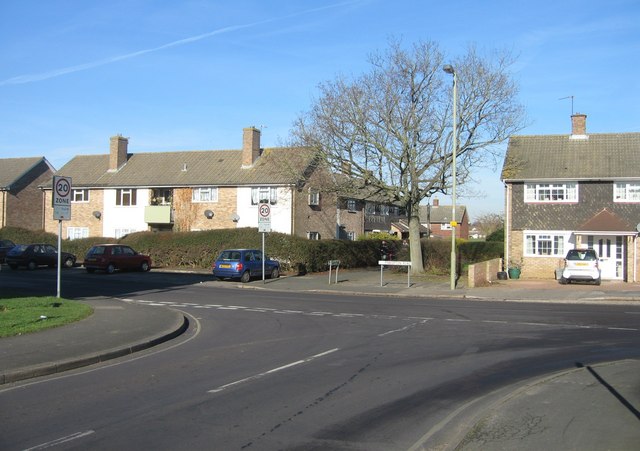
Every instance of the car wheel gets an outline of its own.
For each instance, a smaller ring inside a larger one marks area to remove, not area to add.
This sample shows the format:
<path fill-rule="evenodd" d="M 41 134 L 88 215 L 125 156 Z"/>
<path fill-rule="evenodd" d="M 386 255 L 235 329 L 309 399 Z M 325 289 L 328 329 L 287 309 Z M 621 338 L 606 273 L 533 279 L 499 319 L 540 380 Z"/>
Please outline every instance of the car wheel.
<path fill-rule="evenodd" d="M 559 280 L 559 283 L 564 285 L 567 284 L 568 281 L 567 280 L 565 277 L 561 277 Z"/>
<path fill-rule="evenodd" d="M 601 284 L 601 278 L 599 278 L 595 280 L 595 285 L 600 286 Z"/>
<path fill-rule="evenodd" d="M 94 273 L 95 271 L 95 269 L 93 268 L 86 268 L 87 273 Z"/>
<path fill-rule="evenodd" d="M 141 264 L 140 269 L 141 271 L 146 272 L 150 270 L 150 266 L 148 262 L 147 261 L 143 261 Z"/>
<path fill-rule="evenodd" d="M 250 280 L 250 273 L 249 271 L 245 271 L 242 275 L 240 279 L 241 282 L 244 283 L 248 283 Z"/>
<path fill-rule="evenodd" d="M 71 268 L 73 267 L 75 262 L 74 261 L 71 257 L 69 257 L 64 261 L 63 266 L 66 268 Z"/>
<path fill-rule="evenodd" d="M 279 277 L 279 269 L 277 268 L 273 268 L 273 269 L 270 276 L 271 279 L 275 279 Z"/>
<path fill-rule="evenodd" d="M 27 269 L 31 270 L 35 270 L 37 267 L 37 265 L 35 261 L 31 260 L 32 261 L 29 261 L 27 265 Z"/>
<path fill-rule="evenodd" d="M 111 263 L 107 266 L 106 270 L 107 274 L 113 274 L 115 271 L 115 265 L 112 263 Z"/>
<path fill-rule="evenodd" d="M 18 267 L 18 265 L 16 264 L 9 264 L 9 266 L 12 270 L 16 270 Z"/>

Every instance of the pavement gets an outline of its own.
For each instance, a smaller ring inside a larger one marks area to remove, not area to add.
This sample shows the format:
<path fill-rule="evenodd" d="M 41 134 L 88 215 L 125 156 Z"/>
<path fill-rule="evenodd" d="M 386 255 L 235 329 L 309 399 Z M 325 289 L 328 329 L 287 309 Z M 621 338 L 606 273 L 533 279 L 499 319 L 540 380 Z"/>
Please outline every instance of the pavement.
<path fill-rule="evenodd" d="M 480 414 L 466 420 L 464 431 L 453 430 L 444 424 L 424 437 L 423 444 L 415 449 L 460 450 L 504 449 L 532 450 L 545 448 L 556 449 L 637 449 L 640 438 L 640 360 L 626 360 L 572 369 L 493 394 L 489 408 L 483 408 Z M 94 308 L 94 314 L 80 322 L 36 333 L 0 339 L 0 385 L 63 372 L 106 361 L 149 348 L 177 337 L 189 328 L 188 319 L 180 312 L 166 308 L 158 308 L 106 298 L 83 299 Z M 486 301 L 640 305 L 640 283 L 605 281 L 599 286 L 584 284 L 559 285 L 556 280 L 500 280 L 481 287 L 468 288 L 462 278 L 451 291 L 449 276 L 431 276 L 409 277 L 406 273 L 372 268 L 308 274 L 301 276 L 284 276 L 274 280 L 258 280 L 245 284 L 230 282 L 206 282 L 244 289 L 373 295 L 395 297 L 421 297 Z M 584 424 L 594 425 L 585 429 Z"/>

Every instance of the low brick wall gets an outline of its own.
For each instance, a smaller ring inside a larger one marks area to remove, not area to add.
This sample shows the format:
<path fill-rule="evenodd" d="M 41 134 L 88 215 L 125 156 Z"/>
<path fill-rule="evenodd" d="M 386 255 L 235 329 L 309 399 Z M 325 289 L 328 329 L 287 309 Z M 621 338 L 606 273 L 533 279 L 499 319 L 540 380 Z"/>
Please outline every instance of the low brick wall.
<path fill-rule="evenodd" d="M 497 280 L 497 273 L 502 270 L 502 258 L 496 258 L 491 260 L 469 265 L 468 270 L 468 279 L 467 286 L 470 288 L 487 285 L 493 281 Z"/>

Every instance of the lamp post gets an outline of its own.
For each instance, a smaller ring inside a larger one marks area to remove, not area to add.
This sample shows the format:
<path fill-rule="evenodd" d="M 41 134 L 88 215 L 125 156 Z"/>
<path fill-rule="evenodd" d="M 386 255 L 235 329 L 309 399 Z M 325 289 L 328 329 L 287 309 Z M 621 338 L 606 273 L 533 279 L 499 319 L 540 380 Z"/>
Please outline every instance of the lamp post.
<path fill-rule="evenodd" d="M 457 75 L 455 69 L 450 65 L 448 64 L 443 66 L 443 70 L 447 73 L 453 75 L 453 133 L 452 142 L 453 146 L 452 163 L 452 209 L 451 232 L 452 236 L 451 245 L 451 274 L 450 289 L 455 291 L 456 279 L 456 229 L 457 225 L 456 218 L 456 165 L 457 143 Z"/>

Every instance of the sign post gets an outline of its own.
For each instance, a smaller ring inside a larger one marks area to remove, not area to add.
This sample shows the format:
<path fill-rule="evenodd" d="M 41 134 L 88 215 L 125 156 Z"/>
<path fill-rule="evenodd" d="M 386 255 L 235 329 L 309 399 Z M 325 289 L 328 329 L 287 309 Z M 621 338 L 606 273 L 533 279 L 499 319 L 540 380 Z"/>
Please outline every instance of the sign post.
<path fill-rule="evenodd" d="M 62 225 L 62 221 L 71 219 L 71 177 L 55 176 L 53 178 L 52 197 L 53 219 L 58 221 L 57 260 L 57 298 L 61 298 L 61 257 L 62 251 L 61 247 Z"/>
<path fill-rule="evenodd" d="M 267 203 L 260 203 L 258 210 L 258 230 L 262 235 L 262 275 L 263 285 L 265 282 L 265 258 L 266 260 L 265 251 L 265 234 L 271 231 L 271 214 L 270 205 Z"/>

